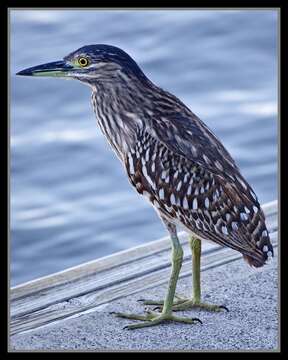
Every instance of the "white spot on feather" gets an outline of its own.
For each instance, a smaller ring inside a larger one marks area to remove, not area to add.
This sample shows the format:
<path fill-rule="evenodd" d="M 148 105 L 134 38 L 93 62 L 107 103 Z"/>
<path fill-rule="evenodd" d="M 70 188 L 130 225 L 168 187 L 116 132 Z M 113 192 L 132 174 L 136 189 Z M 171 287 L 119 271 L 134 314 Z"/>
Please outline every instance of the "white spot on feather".
<path fill-rule="evenodd" d="M 185 209 L 189 209 L 188 201 L 186 197 L 184 197 L 183 204 L 183 208 Z"/>
<path fill-rule="evenodd" d="M 203 158 L 206 163 L 209 164 L 210 163 L 210 159 L 204 154 L 203 153 Z"/>
<path fill-rule="evenodd" d="M 236 231 L 238 230 L 238 226 L 237 222 L 232 222 L 231 225 L 232 225 L 232 229 Z"/>
<path fill-rule="evenodd" d="M 209 201 L 208 197 L 206 197 L 205 200 L 205 206 L 208 210 L 210 202 Z"/>
<path fill-rule="evenodd" d="M 161 179 L 164 180 L 166 178 L 167 172 L 168 171 L 163 170 L 161 173 Z"/>
<path fill-rule="evenodd" d="M 177 189 L 175 190 L 180 191 L 182 185 L 182 181 L 179 181 L 178 186 L 177 184 Z"/>
<path fill-rule="evenodd" d="M 228 231 L 226 226 L 222 226 L 222 228 L 221 229 L 223 234 L 228 235 Z"/>
<path fill-rule="evenodd" d="M 243 219 L 243 221 L 248 220 L 248 215 L 245 213 L 240 213 L 240 217 L 242 221 Z"/>
<path fill-rule="evenodd" d="M 148 148 L 145 155 L 145 161 L 148 162 L 149 161 L 149 157 L 150 149 Z"/>
<path fill-rule="evenodd" d="M 129 169 L 130 174 L 133 174 L 131 175 L 135 174 L 134 163 L 133 164 L 133 159 L 130 153 L 128 153 L 128 157 Z"/>
<path fill-rule="evenodd" d="M 155 190 L 156 188 L 155 184 L 149 175 L 148 175 L 146 166 L 145 165 L 142 167 L 142 171 L 144 176 L 152 188 Z"/>
<path fill-rule="evenodd" d="M 230 213 L 226 213 L 225 218 L 226 216 L 226 221 L 228 222 L 231 218 L 232 217 Z"/>
<path fill-rule="evenodd" d="M 172 193 L 170 197 L 170 201 L 172 205 L 176 205 L 176 199 L 174 194 Z"/>
<path fill-rule="evenodd" d="M 194 211 L 195 210 L 196 210 L 198 206 L 198 203 L 197 198 L 194 198 L 192 206 Z"/>
<path fill-rule="evenodd" d="M 264 248 L 263 249 L 262 248 L 263 252 L 268 252 L 268 246 L 266 245 L 262 247 Z"/>
<path fill-rule="evenodd" d="M 217 160 L 216 159 L 215 166 L 221 171 L 223 171 L 223 167 L 221 163 Z"/>
<path fill-rule="evenodd" d="M 164 200 L 165 198 L 164 194 L 164 190 L 162 187 L 159 191 L 159 196 L 161 200 Z"/>

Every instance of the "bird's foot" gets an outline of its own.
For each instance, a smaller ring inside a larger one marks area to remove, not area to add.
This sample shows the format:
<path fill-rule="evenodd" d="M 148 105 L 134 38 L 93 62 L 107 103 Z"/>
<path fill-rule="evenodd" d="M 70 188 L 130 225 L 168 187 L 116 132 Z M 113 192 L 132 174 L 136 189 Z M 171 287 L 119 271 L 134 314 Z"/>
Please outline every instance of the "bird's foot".
<path fill-rule="evenodd" d="M 125 326 L 123 329 L 127 329 L 131 330 L 134 329 L 147 327 L 154 326 L 167 321 L 171 321 L 184 323 L 189 324 L 194 324 L 195 322 L 199 322 L 202 324 L 201 320 L 197 318 L 190 318 L 178 317 L 168 313 L 155 313 L 149 311 L 145 314 L 147 315 L 130 314 L 122 313 L 118 313 L 112 312 L 115 316 L 123 318 L 136 320 L 140 320 L 144 321 L 144 322 Z"/>
<path fill-rule="evenodd" d="M 208 311 L 219 312 L 223 310 L 229 311 L 228 308 L 223 305 L 218 305 L 210 304 L 199 301 L 197 301 L 193 299 L 185 298 L 178 296 L 175 295 L 176 299 L 173 303 L 172 311 L 181 311 L 190 309 L 197 308 L 203 309 Z M 152 310 L 159 310 L 161 311 L 163 307 L 163 301 L 157 301 L 140 299 L 139 301 L 140 301 L 145 305 L 158 305 Z"/>

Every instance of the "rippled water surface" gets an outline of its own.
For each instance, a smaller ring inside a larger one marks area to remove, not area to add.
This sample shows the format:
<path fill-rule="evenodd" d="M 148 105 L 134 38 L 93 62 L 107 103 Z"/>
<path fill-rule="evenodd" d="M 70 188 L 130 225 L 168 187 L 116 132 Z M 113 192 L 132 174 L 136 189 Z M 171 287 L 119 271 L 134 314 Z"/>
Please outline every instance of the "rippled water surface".
<path fill-rule="evenodd" d="M 16 77 L 14 73 L 26 67 L 60 59 L 71 51 L 88 44 L 105 43 L 121 47 L 133 57 L 152 81 L 176 95 L 190 107 L 219 137 L 233 156 L 263 204 L 277 197 L 277 17 L 276 11 L 98 11 L 27 11 L 15 10 L 10 13 L 11 29 L 11 269 L 13 285 L 164 236 L 165 231 L 155 212 L 129 185 L 122 167 L 97 127 L 90 103 L 90 89 L 79 82 L 54 79 Z"/>

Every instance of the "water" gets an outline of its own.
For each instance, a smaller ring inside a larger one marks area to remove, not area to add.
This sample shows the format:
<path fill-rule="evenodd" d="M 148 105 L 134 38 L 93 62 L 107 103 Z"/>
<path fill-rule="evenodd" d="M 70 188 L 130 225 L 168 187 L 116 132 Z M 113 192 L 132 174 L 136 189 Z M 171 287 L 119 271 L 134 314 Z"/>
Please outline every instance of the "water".
<path fill-rule="evenodd" d="M 263 203 L 274 200 L 277 196 L 277 14 L 274 10 L 258 11 L 99 11 L 50 11 L 12 10 L 11 19 L 11 194 L 11 286 L 164 236 L 166 232 L 154 211 L 129 185 L 121 165 L 97 127 L 90 103 L 90 89 L 77 81 L 16 77 L 15 72 L 27 67 L 60 59 L 70 52 L 84 45 L 96 43 L 105 43 L 121 47 L 133 57 L 152 81 L 178 96 L 215 132 L 231 153 Z"/>

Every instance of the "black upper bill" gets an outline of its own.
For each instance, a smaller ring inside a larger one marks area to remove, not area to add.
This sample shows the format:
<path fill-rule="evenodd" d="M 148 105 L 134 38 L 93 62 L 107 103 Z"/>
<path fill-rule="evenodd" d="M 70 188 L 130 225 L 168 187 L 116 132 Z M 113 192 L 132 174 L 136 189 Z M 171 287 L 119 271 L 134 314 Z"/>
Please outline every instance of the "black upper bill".
<path fill-rule="evenodd" d="M 55 61 L 57 62 L 53 62 L 40 65 L 28 68 L 16 73 L 16 75 L 31 76 L 55 76 L 67 73 L 70 70 L 74 67 L 70 65 L 63 61 Z"/>

